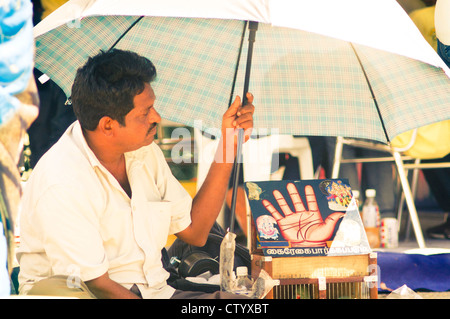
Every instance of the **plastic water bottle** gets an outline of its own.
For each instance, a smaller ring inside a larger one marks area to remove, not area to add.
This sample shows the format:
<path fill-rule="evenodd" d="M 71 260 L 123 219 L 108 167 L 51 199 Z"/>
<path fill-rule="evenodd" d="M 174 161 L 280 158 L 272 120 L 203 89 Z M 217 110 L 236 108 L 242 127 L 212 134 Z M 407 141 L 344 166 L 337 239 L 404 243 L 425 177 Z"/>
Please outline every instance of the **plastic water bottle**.
<path fill-rule="evenodd" d="M 379 208 L 375 198 L 376 196 L 376 191 L 373 189 L 367 189 L 365 193 L 366 197 L 362 210 L 362 219 L 368 240 L 371 248 L 380 248 L 380 217 Z"/>
<path fill-rule="evenodd" d="M 236 268 L 236 289 L 235 293 L 244 295 L 251 296 L 253 292 L 252 290 L 253 286 L 253 281 L 249 278 L 248 274 L 248 270 L 246 266 L 241 266 Z"/>

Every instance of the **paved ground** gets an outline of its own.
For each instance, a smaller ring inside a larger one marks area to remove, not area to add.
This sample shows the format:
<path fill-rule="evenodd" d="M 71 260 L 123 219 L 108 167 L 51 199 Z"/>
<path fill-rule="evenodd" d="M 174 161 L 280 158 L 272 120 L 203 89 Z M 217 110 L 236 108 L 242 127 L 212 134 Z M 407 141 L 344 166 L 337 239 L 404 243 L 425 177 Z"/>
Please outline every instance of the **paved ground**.
<path fill-rule="evenodd" d="M 426 299 L 450 299 L 450 292 L 419 292 L 417 293 L 421 298 Z M 379 294 L 378 299 L 385 299 L 387 298 L 389 294 Z"/>
<path fill-rule="evenodd" d="M 436 226 L 444 222 L 445 214 L 439 212 L 419 211 L 418 213 L 421 226 L 425 239 L 426 248 L 431 253 L 433 249 L 448 249 L 450 253 L 450 240 L 440 239 L 431 239 L 426 236 L 426 230 L 431 227 Z M 410 232 L 409 237 L 406 237 L 407 225 L 406 217 L 401 220 L 401 229 L 399 237 L 399 247 L 394 249 L 385 250 L 383 251 L 402 252 L 413 249 L 418 249 L 419 247 L 415 238 L 414 233 L 412 226 L 410 228 Z M 404 212 L 404 217 L 406 213 L 408 212 Z"/>

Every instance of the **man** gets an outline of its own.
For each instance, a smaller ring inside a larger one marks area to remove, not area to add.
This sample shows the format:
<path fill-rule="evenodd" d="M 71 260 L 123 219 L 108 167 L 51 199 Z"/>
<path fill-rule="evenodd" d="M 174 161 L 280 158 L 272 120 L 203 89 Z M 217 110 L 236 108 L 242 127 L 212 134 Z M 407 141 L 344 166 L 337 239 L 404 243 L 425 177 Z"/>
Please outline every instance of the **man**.
<path fill-rule="evenodd" d="M 129 51 L 112 50 L 88 59 L 87 64 L 78 70 L 72 89 L 72 104 L 78 120 L 70 126 L 62 137 L 39 161 L 30 178 L 25 192 L 21 217 L 21 245 L 17 255 L 21 269 L 19 277 L 21 293 L 48 294 L 48 283 L 63 278 L 62 287 L 75 286 L 85 292 L 84 285 L 76 285 L 79 278 L 96 298 L 174 298 L 190 297 L 167 285 L 168 274 L 161 265 L 161 251 L 170 233 L 188 243 L 200 246 L 205 244 L 208 234 L 218 215 L 224 199 L 233 163 L 225 160 L 236 148 L 236 128 L 245 129 L 247 139 L 253 125 L 253 96 L 248 94 L 248 105 L 241 106 L 240 97 L 236 99 L 224 114 L 222 121 L 222 135 L 215 159 L 201 189 L 193 200 L 173 176 L 160 149 L 153 142 L 160 116 L 156 110 L 157 100 L 150 83 L 156 76 L 155 68 L 149 60 Z"/>

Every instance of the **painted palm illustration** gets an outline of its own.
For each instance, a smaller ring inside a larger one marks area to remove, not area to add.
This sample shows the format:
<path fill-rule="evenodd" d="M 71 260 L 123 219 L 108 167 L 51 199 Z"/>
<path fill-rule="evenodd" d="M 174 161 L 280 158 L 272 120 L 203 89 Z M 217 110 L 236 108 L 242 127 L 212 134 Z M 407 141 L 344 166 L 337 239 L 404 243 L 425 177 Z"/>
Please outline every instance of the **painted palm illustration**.
<path fill-rule="evenodd" d="M 250 182 L 246 183 L 246 189 L 253 220 L 256 231 L 257 247 L 263 249 L 264 254 L 279 256 L 309 256 L 338 254 L 357 254 L 369 251 L 358 210 L 352 195 L 351 188 L 346 180 L 321 180 L 285 181 Z"/>

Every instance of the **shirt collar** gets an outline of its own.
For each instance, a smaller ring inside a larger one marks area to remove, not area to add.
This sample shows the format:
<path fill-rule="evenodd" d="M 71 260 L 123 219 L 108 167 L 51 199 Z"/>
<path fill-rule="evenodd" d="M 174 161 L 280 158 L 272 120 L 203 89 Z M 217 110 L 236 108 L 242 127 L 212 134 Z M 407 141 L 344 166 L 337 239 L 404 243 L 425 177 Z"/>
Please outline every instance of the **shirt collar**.
<path fill-rule="evenodd" d="M 85 138 L 80 124 L 79 121 L 75 121 L 72 130 L 73 138 L 75 142 L 93 167 L 101 167 L 103 166 L 100 162 L 87 143 Z"/>
<path fill-rule="evenodd" d="M 104 167 L 93 152 L 87 143 L 85 138 L 79 121 L 75 121 L 72 128 L 72 132 L 73 138 L 75 142 L 81 150 L 90 163 L 92 167 L 98 167 L 102 168 Z M 124 154 L 126 159 L 130 160 L 136 158 L 136 152 L 128 152 Z M 136 164 L 133 160 L 134 166 L 138 166 L 139 162 Z"/>

